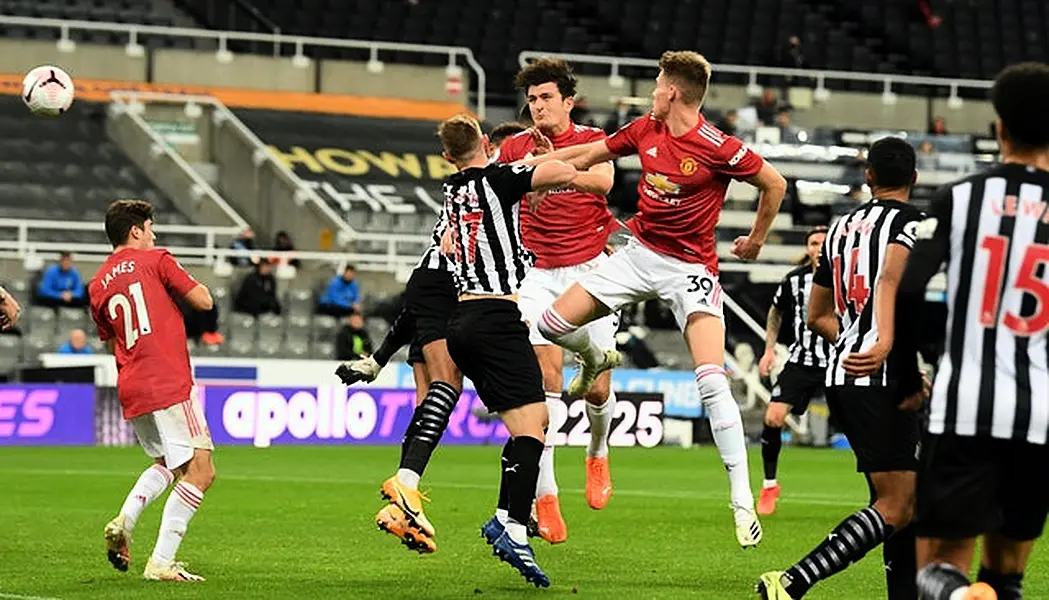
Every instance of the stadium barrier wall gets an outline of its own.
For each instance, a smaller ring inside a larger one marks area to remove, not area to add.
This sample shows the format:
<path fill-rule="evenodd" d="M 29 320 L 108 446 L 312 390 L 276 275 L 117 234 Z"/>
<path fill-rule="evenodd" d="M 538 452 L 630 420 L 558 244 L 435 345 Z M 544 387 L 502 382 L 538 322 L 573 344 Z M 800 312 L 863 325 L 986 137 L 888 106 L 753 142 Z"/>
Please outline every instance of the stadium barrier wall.
<path fill-rule="evenodd" d="M 308 386 L 270 387 L 235 385 L 198 385 L 194 392 L 202 403 L 212 437 L 217 445 L 249 445 L 262 448 L 277 445 L 400 445 L 413 413 L 416 395 L 415 389 L 350 389 L 338 383 Z M 0 446 L 27 446 L 85 445 L 124 446 L 137 443 L 131 425 L 124 420 L 115 387 L 84 384 L 0 385 Z M 654 447 L 663 442 L 663 402 L 659 394 L 623 394 L 619 396 L 608 443 L 618 447 Z M 455 445 L 501 445 L 509 436 L 501 421 L 487 417 L 475 390 L 466 390 L 453 413 L 441 443 Z M 552 417 L 552 440 L 555 445 L 584 446 L 589 442 L 584 399 L 566 402 Z"/>

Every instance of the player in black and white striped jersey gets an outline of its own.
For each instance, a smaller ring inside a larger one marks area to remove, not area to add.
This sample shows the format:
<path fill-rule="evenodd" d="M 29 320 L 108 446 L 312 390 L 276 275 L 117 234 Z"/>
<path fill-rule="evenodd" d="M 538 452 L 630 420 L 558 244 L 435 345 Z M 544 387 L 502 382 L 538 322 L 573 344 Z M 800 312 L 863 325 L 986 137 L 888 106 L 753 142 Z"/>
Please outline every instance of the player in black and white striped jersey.
<path fill-rule="evenodd" d="M 474 118 L 462 115 L 444 121 L 437 130 L 446 156 L 459 171 L 447 178 L 443 186 L 450 235 L 444 238 L 456 261 L 459 290 L 458 306 L 448 326 L 448 352 L 462 371 L 475 385 L 480 399 L 490 411 L 498 413 L 511 436 L 503 448 L 501 485 L 496 514 L 480 528 L 497 556 L 518 570 L 530 583 L 545 587 L 550 585 L 549 579 L 536 562 L 534 553 L 528 542 L 526 529 L 535 495 L 548 418 L 541 371 L 517 303 L 517 292 L 535 257 L 522 243 L 520 228 L 521 198 L 530 193 L 571 184 L 579 173 L 568 164 L 552 160 L 538 166 L 489 164 L 487 152 L 488 143 Z M 542 202 L 542 194 L 530 196 L 530 202 Z"/>
<path fill-rule="evenodd" d="M 895 321 L 911 317 L 896 312 L 896 294 L 922 213 L 907 203 L 917 177 L 915 149 L 901 138 L 884 138 L 871 146 L 865 176 L 875 198 L 831 225 L 813 283 L 807 318 L 808 327 L 834 344 L 827 366 L 827 397 L 831 413 L 846 435 L 857 458 L 857 471 L 865 474 L 871 491 L 871 505 L 848 516 L 809 554 L 785 572 L 765 572 L 758 584 L 759 595 L 766 599 L 798 600 L 820 581 L 838 573 L 883 543 L 889 600 L 912 600 L 917 597 L 914 530 L 908 527 L 913 515 L 919 429 L 918 409 L 927 391 L 918 368 L 916 339 L 899 335 Z"/>
<path fill-rule="evenodd" d="M 371 356 L 341 364 L 335 372 L 346 385 L 373 381 L 395 352 L 410 342 L 409 361 L 412 365 L 417 388 L 417 407 L 403 439 L 398 472 L 382 485 L 382 495 L 390 501 L 375 517 L 380 529 L 398 537 L 408 548 L 423 553 L 435 551 L 434 528 L 423 513 L 418 484 L 444 432 L 461 392 L 463 377 L 448 354 L 446 343 L 447 325 L 458 303 L 458 294 L 454 278 L 455 262 L 441 252 L 442 238 L 448 227 L 448 213 L 443 210 L 431 232 L 431 243 L 419 260 L 406 286 L 403 307 L 376 352 Z M 507 137 L 525 129 L 519 124 L 505 123 L 493 130 L 493 136 Z"/>
<path fill-rule="evenodd" d="M 790 318 L 794 341 L 789 350 L 787 362 L 777 378 L 765 416 L 765 423 L 761 438 L 764 470 L 764 481 L 757 508 L 758 514 L 765 515 L 773 514 L 781 489 L 777 481 L 778 460 L 782 445 L 782 429 L 788 413 L 798 416 L 804 414 L 812 398 L 823 393 L 827 361 L 830 350 L 829 343 L 809 329 L 806 322 L 808 304 L 812 283 L 819 257 L 828 229 L 822 226 L 810 230 L 806 235 L 806 254 L 802 259 L 800 266 L 787 274 L 776 291 L 767 319 L 765 352 L 758 364 L 761 377 L 768 377 L 775 363 L 775 348 L 784 318 Z"/>
<path fill-rule="evenodd" d="M 944 261 L 947 265 L 947 341 L 932 393 L 930 421 L 923 443 L 917 498 L 919 582 L 924 599 L 941 600 L 976 597 L 993 589 L 999 599 L 1022 598 L 1022 580 L 1028 556 L 1044 528 L 1049 505 L 1049 348 L 1049 117 L 1049 65 L 1028 62 L 1005 69 L 996 80 L 990 96 L 998 116 L 997 127 L 1002 162 L 988 170 L 945 187 L 934 200 L 929 218 L 919 226 L 917 243 L 901 286 L 901 297 L 920 303 L 927 282 Z M 977 583 L 970 586 L 969 578 L 976 538 L 983 535 L 983 555 Z"/>

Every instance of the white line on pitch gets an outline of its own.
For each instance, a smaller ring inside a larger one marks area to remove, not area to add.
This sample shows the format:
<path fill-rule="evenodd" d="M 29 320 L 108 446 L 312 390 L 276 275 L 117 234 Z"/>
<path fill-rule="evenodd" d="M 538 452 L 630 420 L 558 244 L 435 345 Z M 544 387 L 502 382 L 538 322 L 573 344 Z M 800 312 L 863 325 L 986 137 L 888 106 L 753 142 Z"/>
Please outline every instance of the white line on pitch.
<path fill-rule="evenodd" d="M 0 592 L 0 598 L 6 599 L 23 600 L 61 600 L 53 597 L 46 597 L 30 595 L 25 595 L 6 593 Z"/>

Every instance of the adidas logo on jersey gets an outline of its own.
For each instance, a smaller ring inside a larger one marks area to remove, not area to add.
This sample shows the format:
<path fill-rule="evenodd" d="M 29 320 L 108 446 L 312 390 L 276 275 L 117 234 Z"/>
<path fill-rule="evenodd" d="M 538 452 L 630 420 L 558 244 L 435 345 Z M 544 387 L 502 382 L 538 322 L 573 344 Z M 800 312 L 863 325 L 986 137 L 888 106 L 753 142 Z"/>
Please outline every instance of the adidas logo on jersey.
<path fill-rule="evenodd" d="M 650 147 L 646 152 L 647 155 L 651 157 L 656 158 L 657 156 L 657 148 L 655 147 Z"/>

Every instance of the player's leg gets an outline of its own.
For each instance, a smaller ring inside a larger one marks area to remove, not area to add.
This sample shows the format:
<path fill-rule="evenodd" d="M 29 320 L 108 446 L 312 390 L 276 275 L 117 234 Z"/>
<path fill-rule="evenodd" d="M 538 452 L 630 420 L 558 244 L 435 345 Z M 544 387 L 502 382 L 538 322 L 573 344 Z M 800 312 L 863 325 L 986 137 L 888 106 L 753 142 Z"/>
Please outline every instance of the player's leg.
<path fill-rule="evenodd" d="M 133 532 L 138 519 L 142 512 L 173 483 L 175 476 L 165 465 L 161 440 L 151 413 L 132 419 L 131 423 L 144 450 L 155 462 L 142 473 L 126 497 L 119 513 L 104 528 L 108 559 L 115 569 L 126 572 L 130 564 L 130 548 Z"/>
<path fill-rule="evenodd" d="M 1041 537 L 1049 510 L 1049 453 L 1045 446 L 1012 440 L 993 440 L 999 450 L 995 455 L 999 476 L 997 497 L 1001 506 L 1002 524 L 997 532 L 984 537 L 982 563 L 977 580 L 992 586 L 1000 600 L 1022 599 L 1024 573 L 1036 540 Z"/>
<path fill-rule="evenodd" d="M 756 546 L 762 539 L 762 529 L 756 516 L 754 498 L 749 478 L 749 469 L 745 437 L 740 409 L 732 394 L 724 368 L 724 353 L 725 335 L 723 322 L 719 316 L 705 312 L 696 311 L 688 314 L 684 329 L 685 339 L 694 363 L 697 384 L 701 401 L 709 417 L 714 440 L 729 478 L 731 503 L 735 520 L 737 541 L 745 548 Z M 684 306 L 678 302 L 672 302 L 675 307 Z"/>
<path fill-rule="evenodd" d="M 557 297 L 565 269 L 532 269 L 526 276 L 519 291 L 518 306 L 523 319 L 529 330 L 529 340 L 532 345 L 541 370 L 545 400 L 551 423 L 563 423 L 567 417 L 567 408 L 561 400 L 563 387 L 563 349 L 542 336 L 538 329 L 538 322 L 543 313 Z M 551 544 L 564 542 L 567 537 L 567 527 L 561 513 L 554 464 L 554 432 L 548 432 L 541 457 L 537 487 L 535 508 L 537 531 L 542 538 Z"/>
<path fill-rule="evenodd" d="M 608 370 L 600 374 L 588 391 L 584 394 L 586 413 L 590 426 L 590 439 L 587 450 L 586 467 L 586 495 L 588 504 L 592 509 L 599 510 L 607 505 L 613 490 L 610 474 L 608 452 L 608 439 L 616 405 L 615 393 L 612 387 L 612 372 Z M 618 326 L 618 314 L 612 314 L 590 323 L 587 327 L 598 346 L 608 349 L 616 349 L 615 336 Z"/>
<path fill-rule="evenodd" d="M 918 478 L 916 532 L 918 537 L 917 546 L 918 587 L 922 597 L 934 600 L 956 600 L 960 598 L 984 598 L 989 590 L 986 584 L 971 584 L 969 578 L 977 537 L 986 531 L 996 530 L 1001 526 L 1000 511 L 997 498 L 998 476 L 991 454 L 995 451 L 990 441 L 949 435 L 926 435 L 921 448 L 921 471 Z"/>
<path fill-rule="evenodd" d="M 598 375 L 617 366 L 622 359 L 615 349 L 602 348 L 584 325 L 606 316 L 625 305 L 656 297 L 656 293 L 652 278 L 639 263 L 649 252 L 638 243 L 634 243 L 615 253 L 570 286 L 543 314 L 538 323 L 539 330 L 545 338 L 576 353 L 581 361 L 581 370 L 570 383 L 568 390 L 570 397 L 581 397 L 591 388 Z"/>
<path fill-rule="evenodd" d="M 176 561 L 177 552 L 187 532 L 189 523 L 199 508 L 215 477 L 215 470 L 212 458 L 213 446 L 200 403 L 194 397 L 184 402 L 155 413 L 157 425 L 163 441 L 166 464 L 182 477 L 174 487 L 165 504 L 159 534 L 153 553 L 146 566 L 143 577 L 154 580 L 201 581 L 204 579 L 187 571 L 184 565 Z"/>
<path fill-rule="evenodd" d="M 806 556 L 785 572 L 770 572 L 763 575 L 757 589 L 767 598 L 787 598 L 793 600 L 803 597 L 815 584 L 842 571 L 909 525 L 913 517 L 917 462 L 918 416 L 898 410 L 895 400 L 881 390 L 854 388 L 832 388 L 828 390 L 828 403 L 849 440 L 857 457 L 857 470 L 868 475 L 874 503 L 848 516 Z M 896 554 L 903 554 L 901 546 L 898 553 L 889 553 L 887 568 L 895 572 L 888 576 L 890 600 L 917 597 L 915 565 L 893 559 Z"/>
<path fill-rule="evenodd" d="M 544 399 L 542 374 L 529 341 L 527 328 L 515 303 L 505 300 L 465 300 L 448 326 L 448 348 L 455 361 L 476 385 L 479 396 L 489 410 L 498 413 L 511 436 L 511 441 L 504 447 L 501 465 L 501 483 L 496 515 L 482 526 L 481 533 L 492 544 L 495 555 L 515 568 L 530 582 L 538 586 L 549 586 L 549 580 L 537 563 L 527 538 L 527 525 L 539 475 L 539 461 L 544 448 L 545 430 L 548 425 L 548 413 Z M 503 509 L 507 512 L 504 523 L 500 518 Z"/>
<path fill-rule="evenodd" d="M 769 515 L 774 513 L 781 489 L 777 479 L 778 461 L 782 446 L 782 430 L 787 415 L 790 411 L 790 405 L 778 400 L 775 394 L 766 410 L 761 438 L 764 479 L 757 509 L 758 515 Z M 777 388 L 783 386 L 781 381 Z"/>
<path fill-rule="evenodd" d="M 563 543 L 567 537 L 567 526 L 561 513 L 555 472 L 553 432 L 547 432 L 551 435 L 544 436 L 544 448 L 540 459 L 536 493 L 536 519 L 540 536 L 550 544 Z M 544 396 L 550 423 L 563 423 L 564 419 L 554 417 L 560 413 L 567 413 L 567 408 L 561 399 L 563 386 L 563 351 L 560 346 L 555 345 L 539 336 L 531 335 L 531 340 L 541 371 L 543 380 Z M 534 327 L 529 327 L 533 332 L 538 333 Z"/>
<path fill-rule="evenodd" d="M 418 407 L 422 403 L 426 396 L 431 382 L 428 370 L 421 353 L 421 348 L 419 351 L 419 359 L 415 361 L 410 362 L 413 372 L 413 379 L 415 384 L 416 394 L 416 405 Z"/>

